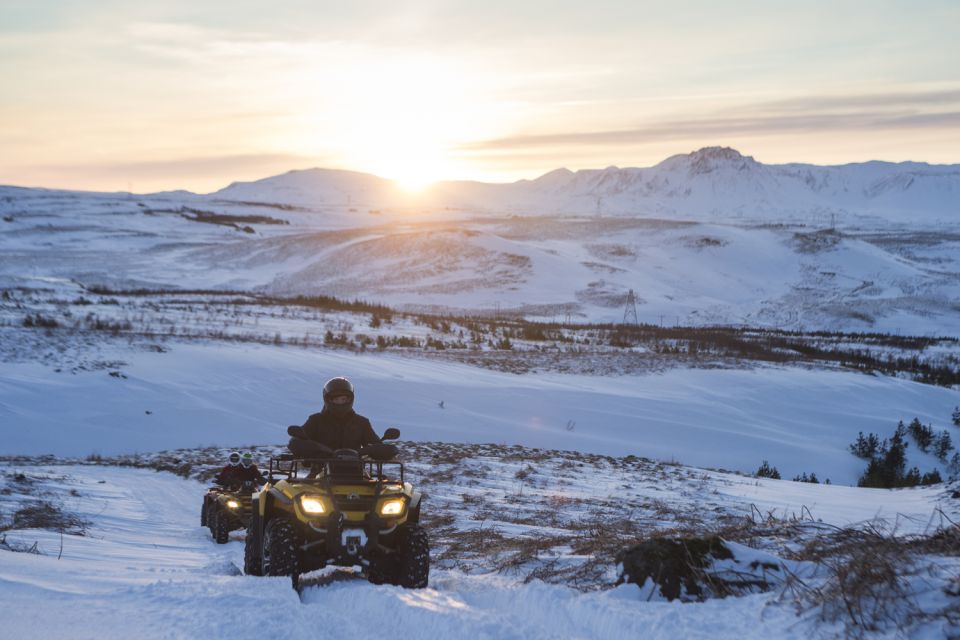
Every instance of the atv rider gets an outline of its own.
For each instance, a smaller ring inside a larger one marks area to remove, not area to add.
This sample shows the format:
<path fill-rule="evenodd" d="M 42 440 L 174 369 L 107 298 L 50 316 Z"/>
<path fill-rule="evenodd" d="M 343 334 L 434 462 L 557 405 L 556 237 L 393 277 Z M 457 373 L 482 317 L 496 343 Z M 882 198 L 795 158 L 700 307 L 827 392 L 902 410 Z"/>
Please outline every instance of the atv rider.
<path fill-rule="evenodd" d="M 214 482 L 220 486 L 229 487 L 239 486 L 249 482 L 251 483 L 255 482 L 261 484 L 265 483 L 265 479 L 253 461 L 253 457 L 251 453 L 247 452 L 242 455 L 237 452 L 230 453 L 230 464 L 222 469 L 215 478 Z"/>
<path fill-rule="evenodd" d="M 241 464 L 239 468 L 239 478 L 242 483 L 252 482 L 261 485 L 266 483 L 266 479 L 257 467 L 250 452 L 245 452 L 241 457 Z"/>
<path fill-rule="evenodd" d="M 324 405 L 322 411 L 311 415 L 301 427 L 288 427 L 288 432 L 291 437 L 288 447 L 297 458 L 328 458 L 336 449 L 351 449 L 359 451 L 363 447 L 380 444 L 381 440 L 375 433 L 369 420 L 353 411 L 354 395 L 354 387 L 345 377 L 335 377 L 326 382 L 323 388 L 323 397 Z"/>
<path fill-rule="evenodd" d="M 238 478 L 241 458 L 241 454 L 236 451 L 229 453 L 229 463 L 219 471 L 214 480 L 214 483 L 221 486 L 228 486 L 238 484 L 241 482 Z"/>

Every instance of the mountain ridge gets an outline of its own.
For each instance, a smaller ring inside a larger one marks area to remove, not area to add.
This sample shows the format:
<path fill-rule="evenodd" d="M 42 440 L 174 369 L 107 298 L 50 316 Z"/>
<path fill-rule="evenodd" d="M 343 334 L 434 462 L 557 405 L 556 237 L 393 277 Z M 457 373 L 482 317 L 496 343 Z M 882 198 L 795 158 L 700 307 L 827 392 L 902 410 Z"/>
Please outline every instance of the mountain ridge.
<path fill-rule="evenodd" d="M 910 162 L 895 163 L 876 160 L 838 165 L 818 165 L 803 163 L 765 164 L 730 147 L 713 146 L 669 157 L 650 167 L 607 167 L 603 169 L 555 169 L 536 178 L 506 183 L 489 183 L 470 181 L 440 181 L 419 194 L 409 194 L 388 179 L 364 173 L 315 168 L 290 172 L 250 182 L 236 182 L 205 197 L 230 200 L 277 201 L 306 207 L 348 203 L 382 207 L 413 205 L 484 212 L 497 211 L 512 213 L 531 211 L 550 214 L 673 215 L 714 218 L 728 216 L 783 217 L 830 213 L 850 213 L 856 215 L 914 215 L 955 218 L 960 215 L 960 166 Z"/>

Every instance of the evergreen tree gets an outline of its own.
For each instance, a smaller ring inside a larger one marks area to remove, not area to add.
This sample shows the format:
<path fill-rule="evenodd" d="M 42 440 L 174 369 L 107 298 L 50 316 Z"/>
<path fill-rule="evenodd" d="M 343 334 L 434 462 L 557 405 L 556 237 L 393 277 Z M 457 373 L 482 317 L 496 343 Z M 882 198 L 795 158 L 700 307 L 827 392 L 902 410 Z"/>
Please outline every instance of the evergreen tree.
<path fill-rule="evenodd" d="M 934 431 L 930 426 L 926 426 L 921 423 L 918 418 L 914 418 L 907 429 L 907 431 L 915 441 L 919 450 L 926 453 L 933 442 L 935 437 Z"/>
<path fill-rule="evenodd" d="M 954 449 L 949 432 L 943 430 L 933 443 L 933 452 L 942 462 L 946 462 L 950 451 Z"/>
<path fill-rule="evenodd" d="M 880 444 L 878 436 L 872 433 L 865 437 L 862 431 L 858 434 L 857 440 L 850 446 L 850 451 L 856 456 L 860 458 L 869 460 L 876 455 Z"/>
<path fill-rule="evenodd" d="M 910 475 L 909 479 L 905 477 L 906 461 L 906 451 L 908 444 L 905 439 L 907 431 L 901 420 L 894 434 L 889 441 L 885 439 L 878 448 L 877 455 L 870 460 L 864 473 L 858 481 L 858 486 L 865 487 L 889 488 L 913 485 L 905 484 L 908 480 L 916 484 L 920 481 L 919 471 L 915 468 L 909 473 L 917 476 Z"/>
<path fill-rule="evenodd" d="M 764 477 L 774 479 L 781 479 L 781 476 L 779 472 L 776 468 L 769 465 L 768 461 L 764 460 L 758 469 L 755 475 L 758 477 Z"/>
<path fill-rule="evenodd" d="M 907 472 L 896 486 L 907 487 L 916 486 L 921 483 L 922 477 L 918 468 L 914 467 Z"/>
<path fill-rule="evenodd" d="M 906 430 L 901 422 L 890 441 L 890 443 L 883 460 L 884 473 L 891 481 L 890 486 L 896 486 L 896 481 L 903 477 L 905 471 L 906 459 L 906 450 L 908 447 L 906 440 Z"/>
<path fill-rule="evenodd" d="M 960 478 L 960 452 L 955 452 L 947 464 L 947 469 L 950 481 Z"/>

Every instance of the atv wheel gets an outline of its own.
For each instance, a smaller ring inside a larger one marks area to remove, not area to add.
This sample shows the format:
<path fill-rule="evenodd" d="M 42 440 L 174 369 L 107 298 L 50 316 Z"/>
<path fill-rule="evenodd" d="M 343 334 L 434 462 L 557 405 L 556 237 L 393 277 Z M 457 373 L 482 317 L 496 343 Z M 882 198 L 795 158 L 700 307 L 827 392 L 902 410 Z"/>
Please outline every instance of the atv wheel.
<path fill-rule="evenodd" d="M 204 500 L 201 511 L 201 517 L 200 521 L 201 523 L 201 527 L 207 526 L 207 500 L 205 497 Z"/>
<path fill-rule="evenodd" d="M 381 553 L 372 559 L 366 571 L 368 581 L 372 584 L 378 585 L 385 584 L 393 584 L 397 583 L 397 570 L 395 554 L 388 555 Z"/>
<path fill-rule="evenodd" d="M 212 527 L 213 537 L 217 544 L 224 544 L 228 542 L 230 529 L 229 524 L 229 515 L 215 510 Z"/>
<path fill-rule="evenodd" d="M 244 573 L 247 575 L 258 576 L 262 575 L 262 571 L 260 559 L 260 543 L 253 524 L 247 529 L 244 554 Z"/>
<path fill-rule="evenodd" d="M 261 569 L 264 576 L 292 576 L 295 587 L 299 572 L 298 539 L 293 526 L 289 519 L 285 517 L 276 517 L 268 522 L 265 528 L 261 554 Z"/>
<path fill-rule="evenodd" d="M 216 506 L 211 500 L 211 503 L 207 505 L 206 512 L 205 523 L 210 531 L 211 535 L 215 535 L 215 529 L 214 527 L 216 515 Z"/>
<path fill-rule="evenodd" d="M 397 567 L 396 584 L 406 588 L 425 588 L 428 584 L 430 558 L 429 557 L 429 544 L 426 531 L 416 524 L 406 524 L 401 527 L 399 532 L 400 536 L 396 554 L 397 558 Z"/>

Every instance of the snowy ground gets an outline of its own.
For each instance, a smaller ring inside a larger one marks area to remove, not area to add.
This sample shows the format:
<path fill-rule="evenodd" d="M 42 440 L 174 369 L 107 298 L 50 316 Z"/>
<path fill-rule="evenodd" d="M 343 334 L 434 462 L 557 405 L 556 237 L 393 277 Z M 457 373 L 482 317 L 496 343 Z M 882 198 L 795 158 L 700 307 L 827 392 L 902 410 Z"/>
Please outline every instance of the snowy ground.
<path fill-rule="evenodd" d="M 723 324 L 904 333 L 906 345 L 806 334 L 807 344 L 909 359 L 953 371 L 957 366 L 959 252 L 954 200 L 940 200 L 914 223 L 908 207 L 887 218 L 839 208 L 836 230 L 825 230 L 831 207 L 781 218 L 737 208 L 709 211 L 711 184 L 729 180 L 719 158 L 691 157 L 694 216 L 654 208 L 640 216 L 476 217 L 477 211 L 384 211 L 328 200 L 317 206 L 176 193 L 139 196 L 0 188 L 0 457 L 0 599 L 16 614 L 0 624 L 0 637 L 262 637 L 266 624 L 282 637 L 363 637 L 401 628 L 405 637 L 555 638 L 588 637 L 790 638 L 838 637 L 842 621 L 781 591 L 695 604 L 647 602 L 633 585 L 612 588 L 615 552 L 642 538 L 668 533 L 714 533 L 800 563 L 802 549 L 834 528 L 867 522 L 889 535 L 940 536 L 939 554 L 896 569 L 913 612 L 956 607 L 958 549 L 942 550 L 960 521 L 955 484 L 896 491 L 853 488 L 865 464 L 847 450 L 860 431 L 889 438 L 898 421 L 919 420 L 960 439 L 949 417 L 960 401 L 957 389 L 913 382 L 903 368 L 872 376 L 813 359 L 788 365 L 692 351 L 679 340 L 616 347 L 590 331 L 541 341 L 516 337 L 515 351 L 492 344 L 506 334 L 473 338 L 464 317 L 449 331 L 400 313 L 376 327 L 369 312 L 330 312 L 201 297 L 96 295 L 89 287 L 215 289 L 247 294 L 325 294 L 433 311 L 508 312 L 561 322 L 622 320 L 626 291 L 635 290 L 640 321 L 662 326 Z M 333 375 L 348 375 L 358 387 L 357 406 L 379 428 L 400 427 L 411 472 L 427 493 L 435 569 L 429 589 L 415 592 L 369 585 L 348 572 L 313 576 L 299 595 L 283 580 L 241 577 L 242 533 L 220 548 L 197 523 L 203 477 L 233 446 L 254 447 L 261 459 L 285 441 L 284 429 L 320 408 L 320 385 Z M 532 192 L 554 185 L 568 202 L 597 208 L 594 182 L 658 186 L 636 170 L 546 176 Z M 864 165 L 829 174 L 795 166 L 779 168 L 806 184 L 815 172 L 827 198 L 896 167 Z M 941 638 L 959 628 L 901 613 L 879 635 Z M 39 498 L 71 514 L 66 529 L 17 524 L 17 512 Z M 375 352 L 377 337 L 472 343 L 428 353 Z M 90 455 L 120 456 L 111 462 L 174 469 L 191 479 L 144 469 L 81 464 Z M 910 446 L 906 465 L 948 474 L 947 464 Z M 898 207 L 912 181 L 870 195 Z M 779 469 L 783 482 L 750 477 L 763 459 Z M 363 348 L 363 353 L 323 346 L 328 333 Z M 813 472 L 830 486 L 791 482 L 790 477 Z M 744 176 L 766 181 L 772 169 L 750 165 Z M 955 181 L 954 169 L 932 177 L 947 189 Z M 911 346 L 906 334 L 947 336 Z M 828 579 L 814 570 L 808 597 Z M 628 188 L 617 206 L 639 202 Z M 682 158 L 661 168 L 687 171 Z M 70 460 L 29 457 L 52 453 Z"/>
<path fill-rule="evenodd" d="M 0 374 L 0 453 L 75 455 L 128 453 L 210 445 L 282 443 L 288 424 L 300 424 L 321 406 L 319 390 L 324 380 L 335 375 L 348 375 L 358 388 L 357 408 L 380 429 L 397 425 L 408 440 L 514 444 L 616 455 L 630 454 L 699 466 L 753 472 L 767 459 L 786 477 L 813 472 L 836 483 L 854 484 L 864 465 L 846 449 L 860 431 L 889 437 L 898 421 L 918 417 L 923 423 L 954 430 L 948 418 L 960 400 L 956 391 L 889 377 L 803 368 L 715 369 L 672 369 L 661 374 L 612 377 L 548 374 L 520 376 L 446 362 L 331 350 L 228 343 L 166 343 L 163 353 L 117 341 L 96 344 L 95 356 L 70 370 L 32 362 L 8 363 Z M 933 456 L 909 450 L 909 462 L 924 470 L 943 467 Z"/>
<path fill-rule="evenodd" d="M 693 604 L 645 601 L 634 584 L 610 589 L 614 574 L 610 556 L 594 559 L 606 568 L 606 584 L 584 591 L 556 583 L 528 582 L 530 570 L 571 551 L 551 548 L 497 572 L 497 552 L 475 554 L 457 563 L 440 559 L 457 538 L 485 529 L 521 539 L 574 528 L 577 516 L 593 518 L 593 503 L 619 490 L 633 518 L 646 509 L 659 509 L 661 528 L 677 527 L 710 504 L 713 513 L 745 521 L 756 511 L 804 518 L 798 508 L 805 504 L 822 524 L 842 525 L 883 516 L 896 523 L 900 534 L 935 530 L 937 509 L 956 519 L 960 514 L 941 488 L 886 492 L 751 479 L 663 466 L 598 459 L 565 470 L 565 477 L 533 474 L 527 481 L 526 501 L 490 521 L 482 502 L 459 497 L 462 490 L 502 505 L 517 495 L 515 472 L 526 463 L 479 450 L 451 465 L 485 467 L 485 473 L 430 481 L 427 474 L 445 469 L 425 458 L 412 466 L 412 478 L 429 492 L 435 567 L 429 589 L 418 591 L 372 585 L 348 571 L 312 573 L 298 597 L 287 579 L 242 577 L 243 533 L 235 532 L 226 546 L 215 545 L 197 517 L 204 485 L 166 473 L 108 466 L 6 465 L 0 507 L 6 516 L 36 496 L 54 502 L 84 521 L 81 534 L 22 528 L 2 534 L 3 544 L 16 549 L 35 547 L 37 553 L 0 552 L 0 587 L 6 607 L 19 613 L 6 621 L 0 637 L 126 638 L 135 624 L 138 638 L 262 637 L 265 611 L 273 634 L 304 639 L 336 629 L 338 637 L 363 637 L 383 632 L 384 627 L 403 628 L 405 638 L 442 638 L 456 634 L 482 638 L 607 638 L 617 637 L 710 638 L 830 637 L 840 632 L 839 624 L 819 625 L 814 611 L 797 618 L 793 605 L 778 592 Z M 552 506 L 563 513 L 550 525 L 511 522 L 509 515 L 526 507 Z M 916 637 L 936 637 L 946 628 L 937 623 L 915 626 Z M 541 470 L 564 462 L 552 453 L 537 465 Z M 420 447 L 412 454 L 443 453 L 442 447 Z M 437 526 L 452 517 L 459 535 Z M 659 496 L 670 503 L 668 507 L 650 502 Z"/>

